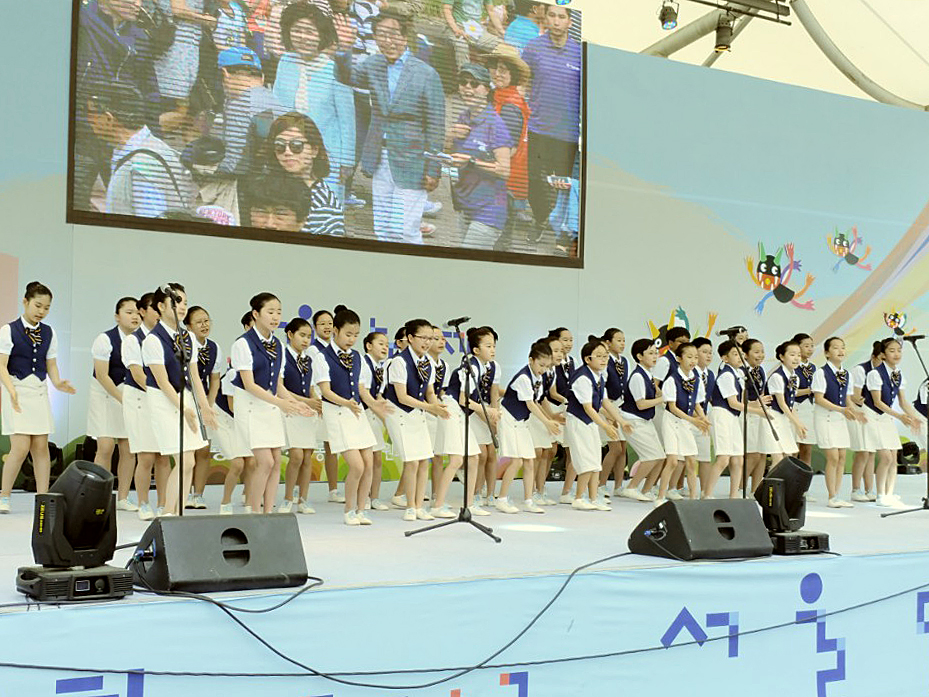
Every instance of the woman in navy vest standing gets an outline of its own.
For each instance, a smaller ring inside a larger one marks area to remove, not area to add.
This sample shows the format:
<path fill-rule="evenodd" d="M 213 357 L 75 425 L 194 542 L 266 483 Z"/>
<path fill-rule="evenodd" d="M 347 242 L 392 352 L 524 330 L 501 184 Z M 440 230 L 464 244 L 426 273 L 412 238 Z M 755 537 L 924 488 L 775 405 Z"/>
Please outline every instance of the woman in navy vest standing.
<path fill-rule="evenodd" d="M 50 456 L 48 448 L 48 437 L 54 427 L 46 383 L 47 376 L 56 389 L 67 394 L 74 394 L 75 390 L 69 381 L 60 379 L 57 364 L 57 338 L 51 327 L 41 321 L 49 314 L 52 301 L 52 292 L 41 283 L 34 281 L 27 285 L 23 302 L 23 316 L 0 328 L 0 413 L 2 417 L 2 434 L 10 437 L 10 451 L 3 465 L 0 495 L 0 513 L 10 513 L 10 495 L 14 482 L 27 455 L 31 453 L 36 479 L 37 493 L 47 493 L 50 476 Z"/>

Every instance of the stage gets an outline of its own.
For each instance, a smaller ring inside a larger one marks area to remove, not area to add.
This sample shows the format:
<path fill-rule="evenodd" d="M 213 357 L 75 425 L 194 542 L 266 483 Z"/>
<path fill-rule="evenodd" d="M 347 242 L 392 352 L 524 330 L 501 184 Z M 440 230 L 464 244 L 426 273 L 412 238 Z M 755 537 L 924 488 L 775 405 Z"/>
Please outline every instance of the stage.
<path fill-rule="evenodd" d="M 652 506 L 625 500 L 615 501 L 613 512 L 578 512 L 566 506 L 549 507 L 545 515 L 495 513 L 485 519 L 504 540 L 498 545 L 469 526 L 458 525 L 406 539 L 402 532 L 423 524 L 403 523 L 400 511 L 372 512 L 372 527 L 343 526 L 340 505 L 324 503 L 325 485 L 310 490 L 317 515 L 298 516 L 309 572 L 326 582 L 275 613 L 237 615 L 281 652 L 318 671 L 371 673 L 339 679 L 382 686 L 366 688 L 335 683 L 320 677 L 295 677 L 303 670 L 271 653 L 216 607 L 194 600 L 154 598 L 139 594 L 118 602 L 57 608 L 3 607 L 24 600 L 13 587 L 15 568 L 30 563 L 31 498 L 14 492 L 13 514 L 0 518 L 0 664 L 0 695 L 78 694 L 131 697 L 198 694 L 324 696 L 412 694 L 441 697 L 607 695 L 619 693 L 729 695 L 748 687 L 759 695 L 924 695 L 929 677 L 922 668 L 929 641 L 929 511 L 881 519 L 881 509 L 864 503 L 850 509 L 827 509 L 822 477 L 816 476 L 811 491 L 820 501 L 809 505 L 806 528 L 827 532 L 837 556 L 775 557 L 743 562 L 683 562 L 631 555 L 603 562 L 578 574 L 532 628 L 484 668 L 430 687 L 414 687 L 455 675 L 430 669 L 465 668 L 485 660 L 512 640 L 556 594 L 574 568 L 625 551 L 628 533 Z M 285 591 L 217 595 L 251 608 L 270 606 L 284 598 Z M 148 525 L 131 513 L 119 513 L 119 543 L 135 542 Z M 900 476 L 897 489 L 907 503 L 916 503 L 925 492 L 924 476 Z M 105 670 L 143 670 L 145 675 L 107 674 Z M 207 502 L 216 505 L 219 487 L 208 487 Z M 45 669 L 12 668 L 10 663 L 50 666 Z M 118 552 L 114 563 L 125 563 L 129 550 Z M 89 668 L 88 674 L 69 671 L 68 667 Z"/>

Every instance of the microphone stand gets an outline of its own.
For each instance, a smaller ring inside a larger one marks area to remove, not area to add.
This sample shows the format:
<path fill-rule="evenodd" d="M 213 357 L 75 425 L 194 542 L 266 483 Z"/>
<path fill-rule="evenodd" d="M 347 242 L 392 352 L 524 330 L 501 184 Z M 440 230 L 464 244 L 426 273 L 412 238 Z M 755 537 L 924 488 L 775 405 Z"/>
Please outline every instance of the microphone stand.
<path fill-rule="evenodd" d="M 471 411 L 467 406 L 461 407 L 459 402 L 459 407 L 464 411 L 464 454 L 463 458 L 464 476 L 464 489 L 463 504 L 456 518 L 409 531 L 403 533 L 406 537 L 460 523 L 468 523 L 498 543 L 503 540 L 493 533 L 493 529 L 475 521 L 470 511 L 469 490 L 469 453 L 468 449 L 469 419 Z M 471 388 L 471 375 L 470 356 L 466 349 L 460 326 L 465 320 L 455 323 L 450 323 L 455 329 L 458 335 L 460 351 L 462 356 L 461 367 L 464 373 L 464 383 L 462 387 L 467 399 L 470 400 Z M 477 395 L 484 414 L 485 420 L 488 424 L 486 406 L 478 384 Z M 491 436 L 496 449 L 497 443 L 496 436 L 491 430 Z"/>
<path fill-rule="evenodd" d="M 918 507 L 883 513 L 881 515 L 882 518 L 920 511 L 929 510 L 929 467 L 927 467 L 927 488 L 926 495 L 922 500 L 922 505 Z M 929 371 L 920 353 L 916 348 L 916 343 L 919 339 L 907 338 L 913 343 L 914 351 L 918 359 L 926 378 L 917 389 L 917 396 L 923 384 L 929 383 Z M 927 420 L 926 440 L 925 444 L 927 449 L 927 453 L 929 453 L 929 420 Z"/>

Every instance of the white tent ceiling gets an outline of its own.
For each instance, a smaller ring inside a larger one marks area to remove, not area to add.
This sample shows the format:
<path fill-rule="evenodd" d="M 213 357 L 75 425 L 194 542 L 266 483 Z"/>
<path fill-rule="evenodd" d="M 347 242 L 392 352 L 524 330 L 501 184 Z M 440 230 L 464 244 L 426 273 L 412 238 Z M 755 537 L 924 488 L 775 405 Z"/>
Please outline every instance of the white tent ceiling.
<path fill-rule="evenodd" d="M 929 104 L 929 43 L 926 39 L 926 29 L 929 25 L 929 0 L 806 0 L 809 8 L 837 47 L 866 75 L 884 88 L 904 99 L 924 105 Z M 733 40 L 732 51 L 719 57 L 713 68 L 865 99 L 871 99 L 839 72 L 815 44 L 792 11 L 789 27 L 756 18 Z M 657 15 L 662 0 L 573 0 L 572 6 L 585 13 L 584 34 L 588 41 L 638 53 L 671 33 L 661 29 Z M 673 54 L 672 60 L 699 65 L 712 53 L 716 34 L 712 33 Z M 714 10 L 689 0 L 679 0 L 679 28 Z"/>

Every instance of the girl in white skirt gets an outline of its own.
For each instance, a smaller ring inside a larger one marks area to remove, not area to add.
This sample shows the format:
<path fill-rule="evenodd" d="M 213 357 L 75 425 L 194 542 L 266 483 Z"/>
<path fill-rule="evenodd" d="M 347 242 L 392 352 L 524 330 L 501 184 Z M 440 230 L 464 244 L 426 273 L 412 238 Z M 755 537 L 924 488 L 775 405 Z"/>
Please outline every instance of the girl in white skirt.
<path fill-rule="evenodd" d="M 297 401 L 283 385 L 283 344 L 273 333 L 280 325 L 282 310 L 279 298 L 265 291 L 250 299 L 254 326 L 235 342 L 231 350 L 232 366 L 238 373 L 232 382 L 235 386 L 235 423 L 240 436 L 252 451 L 256 463 L 247 492 L 247 503 L 253 513 L 272 513 L 280 478 L 281 450 L 287 442 L 282 414 L 297 414 L 310 417 L 314 412 L 308 405 Z"/>
<path fill-rule="evenodd" d="M 2 434 L 10 437 L 10 450 L 3 465 L 0 493 L 0 513 L 9 513 L 11 489 L 25 459 L 31 452 L 38 493 L 47 493 L 50 479 L 50 456 L 48 446 L 48 435 L 53 431 L 53 422 L 46 382 L 47 377 L 56 389 L 67 394 L 74 394 L 75 390 L 69 382 L 60 378 L 57 365 L 57 340 L 54 330 L 42 321 L 49 313 L 52 301 L 52 292 L 41 283 L 34 281 L 26 286 L 23 302 L 23 316 L 0 328 L 0 409 L 2 413 Z"/>
<path fill-rule="evenodd" d="M 759 479 L 763 474 L 766 459 L 762 447 L 762 432 L 766 431 L 769 438 L 771 434 L 769 425 L 759 402 L 770 408 L 772 397 L 766 393 L 767 375 L 763 365 L 766 356 L 764 346 L 759 339 L 749 338 L 742 342 L 741 346 L 748 368 L 745 378 L 745 386 L 749 409 L 747 429 L 744 476 L 752 480 Z M 736 484 L 736 491 L 742 486 L 740 477 Z M 730 471 L 730 485 L 733 485 L 733 477 Z M 729 494 L 734 497 L 732 490 Z"/>
<path fill-rule="evenodd" d="M 293 508 L 294 488 L 298 490 L 298 513 L 311 514 L 316 512 L 308 503 L 309 486 L 312 478 L 313 452 L 317 444 L 322 407 L 320 399 L 312 395 L 314 382 L 311 358 L 307 351 L 312 339 L 312 329 L 310 323 L 299 317 L 291 319 L 285 328 L 287 339 L 283 369 L 283 381 L 287 390 L 296 400 L 309 406 L 315 413 L 310 417 L 297 414 L 286 414 L 284 420 L 288 451 L 288 463 L 285 472 L 284 500 L 278 509 L 279 513 L 290 513 Z"/>
<path fill-rule="evenodd" d="M 864 408 L 867 375 L 883 363 L 883 341 L 874 341 L 869 359 L 855 366 L 851 372 L 851 377 L 853 394 L 851 398 L 856 406 L 861 407 L 862 420 L 849 423 L 850 446 L 854 453 L 852 468 L 852 494 L 851 498 L 853 502 L 876 502 L 876 494 L 874 481 L 875 471 L 875 454 L 874 446 L 867 443 L 864 435 L 867 422 L 870 420 L 872 412 Z"/>
<path fill-rule="evenodd" d="M 542 374 L 551 367 L 551 348 L 545 342 L 536 342 L 530 349 L 528 364 L 515 374 L 507 386 L 501 404 L 501 414 L 498 428 L 501 456 L 510 459 L 503 474 L 499 495 L 495 503 L 496 509 L 504 513 L 518 513 L 520 509 L 509 501 L 508 492 L 513 480 L 519 469 L 523 470 L 524 505 L 527 512 L 544 513 L 543 509 L 532 501 L 532 492 L 534 479 L 535 453 L 529 425 L 530 415 L 535 415 L 543 424 L 551 435 L 555 435 L 559 430 L 558 424 L 547 416 L 539 405 L 542 394 Z"/>
<path fill-rule="evenodd" d="M 319 442 L 323 443 L 324 453 L 324 470 L 326 475 L 328 488 L 328 501 L 332 503 L 344 503 L 346 498 L 338 492 L 338 456 L 332 453 L 327 440 L 325 422 L 320 418 L 318 429 Z M 320 359 L 323 352 L 330 342 L 333 329 L 333 314 L 325 310 L 319 310 L 312 315 L 315 336 L 308 350 L 315 367 L 315 363 Z M 335 310 L 345 307 L 340 305 Z"/>
<path fill-rule="evenodd" d="M 558 445 L 563 442 L 563 428 L 565 421 L 566 398 L 557 392 L 557 371 L 563 360 L 564 353 L 561 341 L 557 337 L 547 336 L 543 341 L 548 344 L 552 352 L 552 367 L 543 374 L 543 400 L 539 403 L 547 416 L 561 426 L 557 434 L 552 435 L 537 417 L 530 415 L 530 428 L 536 453 L 536 474 L 533 498 L 537 505 L 555 505 L 559 502 L 546 494 L 545 487 L 551 467 Z"/>
<path fill-rule="evenodd" d="M 798 386 L 795 413 L 806 429 L 805 436 L 797 436 L 798 452 L 797 458 L 809 465 L 812 457 L 812 448 L 817 442 L 814 420 L 814 397 L 811 390 L 812 381 L 818 368 L 810 360 L 815 350 L 812 338 L 807 333 L 798 333 L 791 340 L 799 345 L 801 362 L 796 371 Z"/>
<path fill-rule="evenodd" d="M 637 365 L 630 376 L 621 408 L 622 415 L 631 423 L 631 430 L 626 433 L 627 441 L 635 451 L 639 463 L 630 479 L 619 493 L 620 496 L 643 502 L 654 501 L 654 496 L 650 493 L 644 493 L 639 490 L 640 484 L 644 481 L 654 482 L 666 455 L 654 424 L 656 409 L 664 404 L 664 398 L 658 391 L 656 383 L 651 374 L 651 370 L 657 362 L 658 352 L 653 340 L 644 338 L 635 341 L 632 346 L 632 353 Z"/>
<path fill-rule="evenodd" d="M 659 506 L 668 498 L 681 498 L 681 495 L 668 489 L 680 476 L 683 467 L 685 470 L 691 499 L 699 497 L 696 474 L 698 453 L 695 435 L 698 431 L 705 434 L 709 432 L 710 424 L 701 405 L 704 400 L 703 385 L 696 368 L 698 357 L 697 348 L 691 343 L 680 343 L 674 350 L 678 365 L 666 377 L 662 387 L 662 393 L 667 411 L 662 420 L 662 443 L 667 455 L 661 475 L 658 498 L 654 505 Z"/>
<path fill-rule="evenodd" d="M 865 403 L 870 411 L 864 431 L 864 442 L 877 451 L 876 481 L 877 505 L 888 507 L 903 507 L 900 498 L 894 494 L 896 478 L 896 452 L 900 449 L 901 441 L 893 419 L 897 419 L 919 435 L 921 424 L 919 416 L 905 396 L 906 382 L 899 368 L 902 357 L 902 346 L 898 340 L 891 338 L 882 342 L 883 363 L 868 374 L 864 393 Z M 900 411 L 894 409 L 895 402 Z"/>
<path fill-rule="evenodd" d="M 744 399 L 744 378 L 741 369 L 741 349 L 732 339 L 720 343 L 717 351 L 722 363 L 710 396 L 710 417 L 716 460 L 708 475 L 702 482 L 702 499 L 713 498 L 716 485 L 723 471 L 728 467 L 730 474 L 730 498 L 737 498 L 741 476 L 744 451 L 743 442 L 742 415 L 746 405 Z"/>
<path fill-rule="evenodd" d="M 585 511 L 597 510 L 606 511 L 612 510 L 606 502 L 596 497 L 601 465 L 601 444 L 599 428 L 603 428 L 609 438 L 613 441 L 617 436 L 617 427 L 629 427 L 614 406 L 605 397 L 605 371 L 608 360 L 608 351 L 600 340 L 588 341 L 582 348 L 581 353 L 584 366 L 576 370 L 567 389 L 568 402 L 565 429 L 565 444 L 572 454 L 572 462 L 577 475 L 577 488 L 572 508 Z M 607 419 L 601 413 L 601 409 L 606 413 Z"/>
<path fill-rule="evenodd" d="M 372 521 L 365 514 L 364 509 L 371 483 L 372 467 L 372 449 L 376 441 L 362 406 L 359 391 L 359 380 L 362 364 L 361 354 L 352 348 L 360 335 L 360 318 L 353 310 L 340 307 L 333 320 L 334 330 L 330 344 L 323 353 L 315 378 L 322 396 L 323 416 L 330 448 L 334 455 L 341 454 L 348 467 L 345 483 L 344 523 L 350 526 L 371 525 Z"/>
<path fill-rule="evenodd" d="M 432 366 L 426 354 L 433 337 L 431 321 L 416 319 L 406 323 L 405 330 L 409 346 L 389 362 L 385 377 L 387 384 L 383 395 L 395 408 L 386 415 L 386 424 L 394 447 L 403 462 L 404 469 L 408 471 L 405 480 L 405 494 L 407 506 L 403 517 L 404 521 L 429 520 L 435 519 L 423 506 L 429 464 L 433 455 L 425 414 L 429 412 L 443 419 L 449 418 L 447 407 L 436 400 L 433 384 Z"/>
<path fill-rule="evenodd" d="M 571 379 L 577 367 L 574 359 L 571 355 L 574 340 L 571 331 L 565 327 L 557 327 L 548 332 L 549 339 L 556 339 L 561 343 L 562 357 L 560 361 L 553 361 L 553 366 L 555 381 L 553 393 L 561 396 L 563 401 L 555 407 L 555 413 L 560 416 L 565 416 L 567 407 L 567 395 Z M 565 470 L 565 476 L 562 486 L 562 491 L 558 502 L 564 504 L 572 504 L 575 499 L 571 492 L 576 479 L 576 474 L 571 462 L 571 455 L 568 448 L 564 446 Z M 564 431 L 560 436 L 556 436 L 553 440 L 550 460 L 554 458 L 557 453 L 558 444 L 564 445 Z"/>
<path fill-rule="evenodd" d="M 234 393 L 235 387 L 232 382 L 237 373 L 232 369 L 228 369 L 221 379 L 220 393 L 217 397 L 214 410 L 217 423 L 217 427 L 212 435 L 212 442 L 227 465 L 222 498 L 219 511 L 220 515 L 233 515 L 232 495 L 236 486 L 246 470 L 252 470 L 255 464 L 251 449 L 242 439 L 235 426 L 234 415 Z"/>
<path fill-rule="evenodd" d="M 497 477 L 497 454 L 493 444 L 492 431 L 497 429 L 500 415 L 501 377 L 499 364 L 495 361 L 496 333 L 492 328 L 486 326 L 468 329 L 467 342 L 471 354 L 470 358 L 472 391 L 469 404 L 472 413 L 469 425 L 473 429 L 480 448 L 476 503 L 482 505 L 481 490 L 485 487 L 486 501 L 489 506 L 493 506 Z M 478 399 L 478 389 L 486 408 L 486 417 Z"/>
<path fill-rule="evenodd" d="M 831 337 L 824 342 L 824 349 L 827 361 L 813 376 L 811 387 L 815 399 L 814 424 L 818 445 L 826 457 L 825 477 L 828 496 L 828 506 L 834 508 L 853 507 L 851 503 L 838 498 L 845 467 L 846 451 L 850 444 L 849 425 L 862 418 L 862 413 L 849 399 L 850 374 L 843 366 L 846 350 L 844 341 L 838 337 Z"/>
<path fill-rule="evenodd" d="M 704 400 L 701 405 L 708 420 L 710 413 L 710 399 L 715 385 L 716 375 L 710 366 L 714 355 L 712 343 L 707 337 L 697 337 L 692 343 L 696 347 L 698 354 L 697 370 L 703 387 Z M 698 431 L 695 435 L 697 447 L 698 477 L 702 490 L 704 481 L 710 476 L 712 468 L 712 423 L 710 432 L 704 433 Z"/>
<path fill-rule="evenodd" d="M 428 350 L 428 355 L 433 365 L 434 391 L 438 400 L 442 401 L 444 386 L 449 374 L 449 366 L 441 356 L 446 346 L 446 339 L 440 327 L 432 325 L 433 339 Z M 431 496 L 434 502 L 436 496 L 436 488 L 442 476 L 444 457 L 436 447 L 436 441 L 438 426 L 438 419 L 431 414 L 427 414 L 427 425 L 429 429 L 435 455 L 432 460 L 431 471 Z"/>
<path fill-rule="evenodd" d="M 128 500 L 135 467 L 135 458 L 130 449 L 122 405 L 125 378 L 127 370 L 122 361 L 122 342 L 139 328 L 140 321 L 136 298 L 124 297 L 117 302 L 115 316 L 117 325 L 99 335 L 92 344 L 93 374 L 89 390 L 87 436 L 96 439 L 97 449 L 94 462 L 110 472 L 114 449 L 119 448 L 119 459 L 117 469 L 118 485 L 117 510 L 137 511 L 139 507 Z"/>
<path fill-rule="evenodd" d="M 382 395 L 384 383 L 384 364 L 389 351 L 389 341 L 386 334 L 374 331 L 368 334 L 363 341 L 365 353 L 359 378 L 359 393 L 365 410 L 365 414 L 375 438 L 375 444 L 372 449 L 372 479 L 369 494 L 370 506 L 373 510 L 388 510 L 389 506 L 380 499 L 380 489 L 382 481 L 382 456 L 386 446 L 384 435 L 386 413 L 392 409 Z"/>
<path fill-rule="evenodd" d="M 630 371 L 628 359 L 622 355 L 625 349 L 625 335 L 619 328 L 608 328 L 600 339 L 606 345 L 609 355 L 606 371 L 606 384 L 607 398 L 618 410 L 621 405 Z M 603 459 L 598 492 L 601 497 L 606 497 L 606 487 L 609 476 L 612 472 L 614 480 L 613 491 L 617 495 L 622 486 L 626 464 L 626 442 L 622 430 L 618 429 L 617 440 L 608 441 L 608 452 Z M 601 432 L 601 440 L 606 435 Z"/>
<path fill-rule="evenodd" d="M 763 424 L 760 434 L 761 451 L 772 456 L 774 464 L 787 455 L 796 456 L 798 449 L 797 438 L 806 435 L 806 428 L 797 415 L 795 409 L 795 397 L 799 382 L 796 371 L 800 364 L 800 349 L 798 344 L 792 340 L 781 343 L 775 350 L 775 356 L 781 362 L 768 378 L 766 388 L 772 399 L 769 415 L 779 438 L 775 440 L 770 428 L 767 424 Z M 764 475 L 764 459 L 761 467 L 755 471 L 746 474 L 751 476 L 751 491 L 755 491 Z"/>
<path fill-rule="evenodd" d="M 207 395 L 207 400 L 211 407 L 215 407 L 216 399 L 219 393 L 223 366 L 223 355 L 216 342 L 209 338 L 211 330 L 211 319 L 209 314 L 203 307 L 194 306 L 189 308 L 184 321 L 185 326 L 193 336 L 197 373 Z M 207 508 L 203 497 L 212 462 L 211 449 L 209 444 L 195 453 L 195 464 L 192 494 L 188 496 L 185 508 L 202 510 Z M 208 431 L 208 440 L 212 439 Z"/>
<path fill-rule="evenodd" d="M 152 303 L 162 318 L 142 342 L 142 358 L 145 365 L 148 411 L 159 452 L 165 456 L 175 455 L 177 466 L 172 471 L 166 483 L 165 503 L 163 511 L 164 515 L 176 515 L 178 511 L 180 470 L 183 469 L 183 492 L 189 491 L 193 479 L 194 452 L 206 445 L 193 400 L 197 399 L 204 422 L 211 428 L 217 428 L 214 415 L 196 371 L 196 356 L 191 335 L 175 321 L 183 321 L 187 311 L 187 295 L 182 285 L 174 283 L 167 285 L 174 297 L 169 297 L 161 287 L 153 293 Z M 180 391 L 185 390 L 184 419 L 184 451 L 179 453 Z M 181 346 L 190 358 L 185 370 L 176 353 Z"/>

